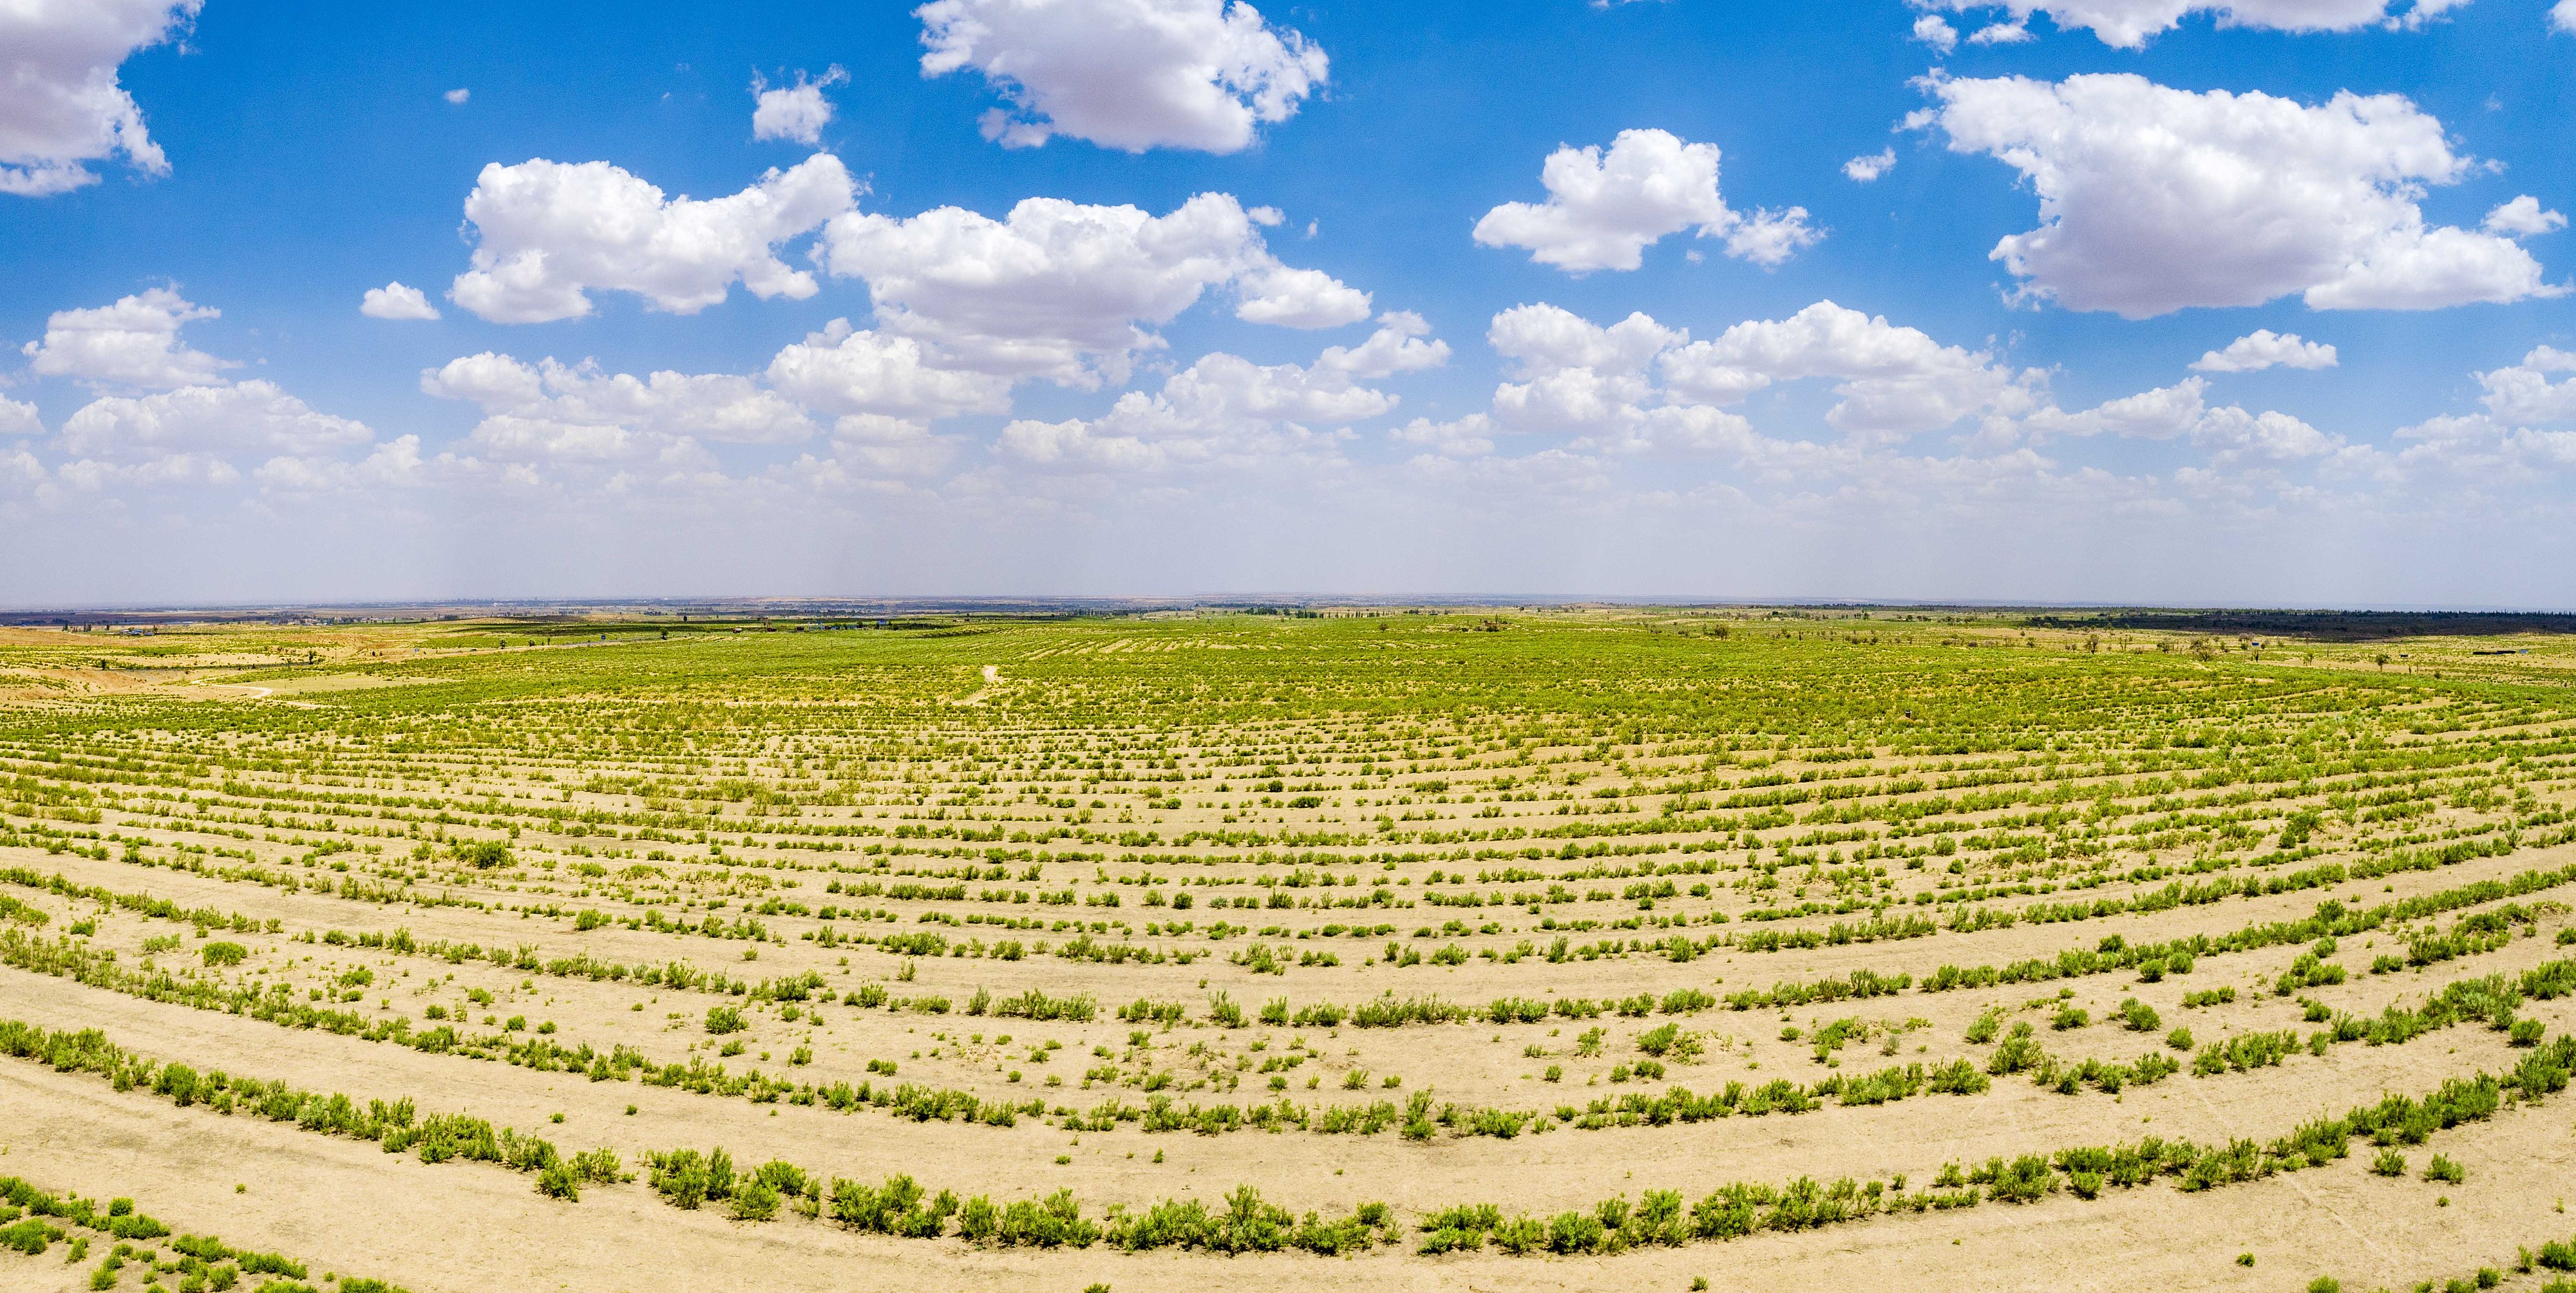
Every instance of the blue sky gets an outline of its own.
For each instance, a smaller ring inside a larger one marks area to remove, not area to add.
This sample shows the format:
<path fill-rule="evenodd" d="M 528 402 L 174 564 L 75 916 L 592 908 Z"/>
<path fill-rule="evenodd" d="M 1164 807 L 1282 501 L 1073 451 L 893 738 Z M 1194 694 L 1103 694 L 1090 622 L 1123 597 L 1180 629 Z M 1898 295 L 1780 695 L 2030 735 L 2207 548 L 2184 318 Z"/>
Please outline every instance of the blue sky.
<path fill-rule="evenodd" d="M 538 595 L 1322 592 L 2576 606 L 2568 508 L 2576 477 L 2576 183 L 2576 0 L 1958 1 L 1763 6 L 1677 1 L 1223 7 L 1215 0 L 945 0 L 929 5 L 340 6 L 49 0 L 0 23 L 0 249 L 1 604 Z"/>

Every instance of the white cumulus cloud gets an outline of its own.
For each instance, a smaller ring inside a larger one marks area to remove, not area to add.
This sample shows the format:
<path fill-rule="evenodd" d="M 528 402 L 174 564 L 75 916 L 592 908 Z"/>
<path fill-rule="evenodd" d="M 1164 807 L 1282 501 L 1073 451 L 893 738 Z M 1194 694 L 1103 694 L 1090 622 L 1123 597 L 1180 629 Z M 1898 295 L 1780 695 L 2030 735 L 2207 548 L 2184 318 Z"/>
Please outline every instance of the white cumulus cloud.
<path fill-rule="evenodd" d="M 1009 408 L 1010 379 L 976 372 L 935 367 L 927 363 L 922 345 L 911 337 L 853 328 L 846 319 L 834 319 L 827 328 L 781 350 L 766 372 L 774 388 L 808 407 L 842 415 L 870 415 L 922 422 L 968 413 L 1001 413 Z"/>
<path fill-rule="evenodd" d="M 1878 154 L 1858 156 L 1847 161 L 1842 168 L 1844 174 L 1853 181 L 1861 183 L 1873 183 L 1896 164 L 1896 155 L 1892 147 L 1883 150 Z"/>
<path fill-rule="evenodd" d="M 756 140 L 784 139 L 812 146 L 819 141 L 821 131 L 834 116 L 834 106 L 822 95 L 825 89 L 848 81 L 848 72 L 835 64 L 821 78 L 811 78 L 800 69 L 792 85 L 772 88 L 760 75 L 755 75 L 750 87 L 755 99 L 752 134 Z"/>
<path fill-rule="evenodd" d="M 2550 25 L 2556 30 L 2563 33 L 2576 34 L 2576 0 L 2558 0 L 2549 13 Z"/>
<path fill-rule="evenodd" d="M 1598 146 L 1560 146 L 1542 165 L 1541 182 L 1550 195 L 1544 203 L 1509 202 L 1491 209 L 1475 226 L 1472 237 L 1481 245 L 1527 248 L 1534 260 L 1577 273 L 1600 269 L 1635 270 L 1645 247 L 1668 235 L 1696 227 L 1697 236 L 1725 238 L 1728 255 L 1767 266 L 1776 265 L 1822 236 L 1807 225 L 1803 207 L 1744 215 L 1728 207 L 1719 190 L 1720 149 L 1712 143 L 1689 143 L 1660 128 L 1622 130 L 1606 153 Z"/>
<path fill-rule="evenodd" d="M 2335 346 L 2305 340 L 2296 334 L 2279 334 L 2263 329 L 2236 339 L 2223 349 L 2208 352 L 2188 367 L 2198 371 L 2231 373 L 2259 371 L 2278 365 L 2307 370 L 2336 367 L 2338 361 Z"/>
<path fill-rule="evenodd" d="M 2295 32 L 2340 32 L 2368 26 L 2416 27 L 2469 0 L 2021 0 L 1911 0 L 1915 7 L 1964 13 L 1992 9 L 2008 10 L 2014 29 L 2034 14 L 2044 14 L 2062 30 L 2091 29 L 2102 42 L 2120 48 L 2138 48 L 2155 35 L 2171 30 L 2192 14 L 2213 14 L 2220 27 L 2243 27 Z"/>
<path fill-rule="evenodd" d="M 446 91 L 442 96 L 443 100 L 452 105 L 464 105 L 470 100 L 470 89 L 461 87 Z"/>
<path fill-rule="evenodd" d="M 761 299 L 810 297 L 817 290 L 812 276 L 778 260 L 775 249 L 853 207 L 858 187 L 838 158 L 819 153 L 785 171 L 773 170 L 739 193 L 708 200 L 666 197 L 661 189 L 607 162 L 567 164 L 538 159 L 511 166 L 487 164 L 464 208 L 479 237 L 471 268 L 454 280 L 451 299 L 485 319 L 512 324 L 584 317 L 592 311 L 589 290 L 634 291 L 656 309 L 688 315 L 723 301 L 736 280 Z"/>
<path fill-rule="evenodd" d="M 2032 293 L 2077 310 L 2104 310 L 2139 319 L 2193 306 L 2252 305 L 2297 292 L 2311 308 L 2423 309 L 2555 295 L 2536 260 L 2509 238 L 2452 227 L 2427 227 L 2416 201 L 2424 186 L 2456 182 L 2472 165 L 2451 151 L 2439 122 L 2402 96 L 2338 94 L 2316 107 L 2259 93 L 2178 91 L 2130 74 L 2078 75 L 2058 84 L 2017 78 L 1926 81 L 1941 103 L 1913 120 L 1942 128 L 1953 151 L 1991 154 L 2020 171 L 2040 197 L 2040 227 L 2003 238 L 1992 252 Z"/>
<path fill-rule="evenodd" d="M 2563 213 L 2542 208 L 2534 196 L 2522 195 L 2498 206 L 2485 217 L 2482 226 L 2487 232 L 2513 237 L 2534 236 L 2553 232 L 2566 226 L 2567 220 Z"/>
<path fill-rule="evenodd" d="M 1133 206 L 1094 206 L 1051 198 L 1023 199 L 1001 220 L 949 206 L 904 219 L 858 212 L 835 217 L 824 231 L 822 260 L 832 274 L 866 279 L 881 329 L 921 340 L 947 366 L 1012 377 L 1043 377 L 1074 385 L 1093 385 L 1104 375 L 1123 382 L 1135 352 L 1162 344 L 1148 326 L 1164 324 L 1195 303 L 1208 288 L 1232 284 L 1239 290 L 1238 316 L 1249 321 L 1318 328 L 1366 319 L 1370 297 L 1314 271 L 1287 269 L 1266 248 L 1250 216 L 1232 196 L 1205 192 L 1160 218 Z"/>
<path fill-rule="evenodd" d="M 1958 42 L 1958 32 L 1949 22 L 1936 14 L 1926 14 L 1917 18 L 1912 28 L 1913 38 L 1932 47 L 1938 53 L 1947 54 L 1955 50 Z"/>
<path fill-rule="evenodd" d="M 1293 30 L 1271 27 L 1251 4 L 1224 0 L 933 0 L 914 11 L 924 24 L 922 74 L 939 77 L 971 66 L 1010 100 L 1016 111 L 993 109 L 982 120 L 985 136 L 1011 147 L 1036 147 L 1058 133 L 1135 153 L 1159 146 L 1231 154 L 1251 144 L 1258 124 L 1284 122 L 1328 79 L 1328 57 Z"/>
<path fill-rule="evenodd" d="M 37 408 L 32 404 L 0 396 L 0 436 L 29 435 L 41 434 L 44 430 Z"/>
<path fill-rule="evenodd" d="M 62 439 L 66 451 L 92 459 L 132 462 L 249 452 L 303 454 L 370 443 L 374 435 L 363 423 L 318 412 L 270 382 L 254 379 L 227 386 L 191 386 L 139 397 L 103 396 L 73 413 L 64 423 Z"/>
<path fill-rule="evenodd" d="M 381 288 L 370 288 L 363 292 L 360 313 L 367 317 L 388 320 L 435 320 L 441 317 L 422 290 L 394 281 Z"/>
<path fill-rule="evenodd" d="M 2576 373 L 2576 354 L 2541 345 L 2527 354 L 2519 364 L 2475 375 L 2486 393 L 2481 399 L 2496 417 L 2516 424 L 2576 419 L 2576 377 L 2551 383 L 2548 373 Z"/>
<path fill-rule="evenodd" d="M 2206 404 L 2207 379 L 2193 376 L 2173 385 L 2109 401 L 2091 409 L 2069 414 L 2049 405 L 2022 419 L 2023 427 L 2037 435 L 2110 436 L 2154 440 L 2188 437 L 2195 446 L 2211 450 L 2220 464 L 2255 459 L 2275 462 L 2320 457 L 2345 447 L 2342 441 L 2289 414 L 2272 411 L 2252 413 L 2234 405 L 2212 408 Z"/>
<path fill-rule="evenodd" d="M 479 447 L 513 456 L 617 457 L 629 446 L 659 448 L 676 439 L 753 444 L 793 443 L 809 438 L 817 428 L 797 404 L 743 376 L 656 371 L 644 377 L 604 371 L 592 361 L 570 366 L 548 357 L 534 366 L 506 355 L 485 351 L 421 373 L 421 389 L 429 395 L 477 403 L 488 415 L 471 438 Z"/>
<path fill-rule="evenodd" d="M 85 163 L 122 153 L 133 167 L 153 176 L 169 173 L 165 154 L 149 137 L 140 108 L 119 82 L 118 67 L 134 51 L 162 43 L 195 17 L 204 0 L 13 0 L 0 4 L 0 193 L 34 197 L 63 193 L 97 181 Z"/>
<path fill-rule="evenodd" d="M 1398 438 L 1461 457 L 1493 433 L 1581 432 L 1576 447 L 1618 453 L 1727 452 L 1778 464 L 1856 461 L 1855 455 L 1980 413 L 2011 418 L 2035 408 L 2041 373 L 2016 372 L 1985 353 L 1941 344 L 1921 331 L 1822 300 L 1783 320 L 1746 320 L 1700 343 L 1640 312 L 1604 327 L 1553 305 L 1522 305 L 1495 315 L 1487 340 L 1507 361 L 1506 380 L 1493 393 L 1491 418 L 1460 419 L 1453 425 L 1417 419 Z M 1732 406 L 1773 385 L 1816 378 L 1836 381 L 1825 421 L 1845 437 L 1839 447 L 1764 440 Z"/>
<path fill-rule="evenodd" d="M 1970 414 L 2018 398 L 2023 380 L 1988 354 L 1940 344 L 1924 332 L 1821 300 L 1787 319 L 1744 321 L 1713 339 L 1680 346 L 1659 359 L 1669 390 L 1689 401 L 1728 406 L 1776 383 L 1816 377 L 1837 379 L 1838 402 L 1825 414 L 1828 424 L 1843 432 L 1879 436 L 1900 436 L 1947 426 Z"/>
<path fill-rule="evenodd" d="M 1003 453 L 1024 463 L 1095 470 L 1150 470 L 1200 464 L 1246 464 L 1288 456 L 1338 459 L 1338 445 L 1350 438 L 1346 424 L 1384 415 L 1398 407 L 1397 396 L 1362 384 L 1363 380 L 1437 366 L 1448 358 L 1446 345 L 1426 338 L 1429 328 L 1417 315 L 1393 311 L 1369 340 L 1354 348 L 1328 347 L 1313 365 L 1261 365 L 1224 352 L 1210 353 L 1166 381 L 1158 393 L 1127 392 L 1102 417 L 1049 423 L 1025 418 L 1006 425 L 999 445 Z"/>
<path fill-rule="evenodd" d="M 35 375 L 68 377 L 87 384 L 166 389 L 221 381 L 221 371 L 238 365 L 190 348 L 179 342 L 178 332 L 184 323 L 219 317 L 220 311 L 188 302 L 175 290 L 164 287 L 125 297 L 109 306 L 56 312 L 49 316 L 45 337 L 22 348 Z"/>

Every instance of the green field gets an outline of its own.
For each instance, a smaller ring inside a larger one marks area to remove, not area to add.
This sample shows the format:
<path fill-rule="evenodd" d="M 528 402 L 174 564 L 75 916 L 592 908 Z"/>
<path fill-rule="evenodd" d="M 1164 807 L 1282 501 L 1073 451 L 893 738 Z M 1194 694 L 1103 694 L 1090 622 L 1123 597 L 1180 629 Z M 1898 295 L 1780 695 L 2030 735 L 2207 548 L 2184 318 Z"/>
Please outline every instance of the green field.
<path fill-rule="evenodd" d="M 867 1271 L 866 1287 L 1693 1287 L 1885 1281 L 1963 1287 L 2533 1287 L 2575 1262 L 2568 1219 L 2576 878 L 2576 649 L 2535 623 L 1935 610 L 1340 608 L 1302 613 L 696 620 L 644 616 L 0 634 L 0 1094 L 8 1234 L 64 1287 L 111 1287 L 143 1264 L 180 1289 L 373 1277 L 403 1288 L 801 1286 Z M 140 1232 L 221 1233 L 202 1254 Z"/>

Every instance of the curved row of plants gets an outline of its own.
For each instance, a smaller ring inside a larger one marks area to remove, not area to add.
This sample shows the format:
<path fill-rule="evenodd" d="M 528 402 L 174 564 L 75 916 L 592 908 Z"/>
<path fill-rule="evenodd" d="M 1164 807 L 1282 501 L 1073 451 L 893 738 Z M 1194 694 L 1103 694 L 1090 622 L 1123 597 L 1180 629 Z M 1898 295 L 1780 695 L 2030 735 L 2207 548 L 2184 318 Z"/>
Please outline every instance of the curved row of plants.
<path fill-rule="evenodd" d="M 1981 1072 L 1969 1060 L 1890 1066 L 1868 1074 L 1831 1074 L 1817 1081 L 1732 1082 L 1706 1095 L 1677 1085 L 1657 1095 L 1635 1090 L 1543 1111 L 1439 1104 L 1424 1090 L 1404 1100 L 1311 1107 L 1284 1096 L 1267 1103 L 1200 1105 L 1151 1091 L 1140 1106 L 1111 1095 L 1086 1112 L 1035 1097 L 993 1099 L 970 1091 L 885 1081 L 814 1083 L 774 1078 L 756 1069 L 739 1074 L 701 1057 L 660 1065 L 622 1044 L 605 1053 L 542 1036 L 515 1039 L 507 1032 L 469 1039 L 448 1026 L 413 1034 L 406 1018 L 370 1024 L 359 1014 L 296 1002 L 285 985 L 231 987 L 130 968 L 65 939 L 45 942 L 0 929 L 0 963 L 144 998 L 438 1053 L 506 1062 L 533 1070 L 581 1072 L 594 1081 L 629 1080 L 706 1095 L 852 1111 L 871 1108 L 896 1117 L 1013 1126 L 1023 1117 L 1048 1118 L 1068 1130 L 1109 1130 L 1129 1122 L 1148 1132 L 1191 1131 L 1207 1134 L 1250 1129 L 1369 1135 L 1397 1128 L 1407 1137 L 1542 1134 L 1559 1126 L 1589 1130 L 1810 1111 L 1832 1102 L 1869 1106 L 1931 1093 L 1974 1095 L 1988 1090 L 1988 1076 L 2029 1072 L 2035 1082 L 2071 1095 L 2088 1086 L 2108 1093 L 2161 1080 L 2182 1069 L 2179 1062 L 2151 1049 L 2133 1063 L 2049 1056 L 2025 1022 L 2000 1042 Z M 2550 999 L 2576 989 L 2576 961 L 2554 961 L 2526 972 L 2518 982 L 2499 975 L 2455 982 L 2414 1011 L 2392 1003 L 2378 1019 L 2364 1019 L 2309 1002 L 2308 1021 L 2331 1025 L 2302 1040 L 2294 1030 L 2251 1034 L 2202 1047 L 2191 1068 L 2200 1077 L 2274 1065 L 2302 1050 L 2321 1056 L 2334 1043 L 2398 1044 L 2465 1019 L 2483 1019 L 2506 1031 L 2516 1028 L 2511 1012 L 2526 998 Z M 1639 1037 L 1638 1078 L 1664 1076 L 1663 1060 L 1687 1061 L 1701 1050 L 1699 1039 L 1669 1022 Z M 1064 1017 L 1061 1003 L 1028 992 L 1001 1007 L 1029 1017 Z M 2123 1021 L 2139 1032 L 2156 1027 L 2151 1007 L 2124 1005 Z M 1972 1043 L 1994 1041 L 2000 1016 L 1990 1011 L 1967 1034 Z M 1866 1034 L 1867 1024 L 1854 1018 L 1827 1030 L 1839 1038 Z M 2523 1020 L 2516 1042 L 2532 1040 L 2537 1023 Z M 2168 1045 L 2188 1050 L 2188 1032 L 2178 1031 Z M 1830 1059 L 1832 1045 L 1819 1041 L 1818 1059 Z"/>
<path fill-rule="evenodd" d="M 91 1289 L 115 1288 L 126 1265 L 142 1266 L 147 1287 L 168 1279 L 183 1293 L 223 1293 L 239 1286 L 246 1277 L 268 1276 L 250 1293 L 317 1293 L 307 1280 L 308 1264 L 275 1253 L 230 1247 L 215 1237 L 173 1233 L 167 1225 L 136 1209 L 132 1198 L 118 1197 L 103 1204 L 73 1193 L 51 1193 L 18 1176 L 0 1177 L 0 1248 L 31 1258 L 44 1256 L 55 1243 L 67 1243 L 66 1266 L 86 1261 L 94 1238 L 117 1241 L 91 1274 Z M 338 1293 L 408 1293 L 402 1288 L 374 1278 L 348 1277 L 335 1280 Z M 158 1244 L 143 1246 L 167 1238 L 171 1255 L 164 1257 Z"/>
<path fill-rule="evenodd" d="M 722 1149 L 648 1151 L 649 1185 L 668 1202 L 683 1209 L 722 1204 L 741 1222 L 762 1222 L 792 1213 L 862 1231 L 926 1240 L 949 1236 L 989 1246 L 1179 1248 L 1231 1253 L 1293 1249 L 1339 1254 L 1397 1242 L 1409 1227 L 1422 1254 L 1491 1247 L 1506 1253 L 1599 1253 L 1818 1227 L 1880 1215 L 1977 1205 L 1982 1200 L 2025 1204 L 2064 1191 L 2086 1200 L 2167 1178 L 2190 1194 L 2338 1162 L 2362 1139 L 2386 1149 L 2423 1144 L 2440 1131 L 2492 1118 L 2510 1102 L 2535 1103 L 2568 1087 L 2576 1062 L 2576 1036 L 2532 1047 L 2506 1074 L 2453 1078 L 2419 1097 L 2390 1094 L 2340 1115 L 2303 1122 L 2266 1141 L 2238 1138 L 2220 1147 L 2160 1137 L 1945 1164 L 1923 1189 L 1909 1191 L 1907 1178 L 1731 1184 L 1688 1204 L 1678 1191 L 1648 1190 L 1638 1204 L 1617 1196 L 1589 1209 L 1541 1217 L 1471 1202 L 1420 1214 L 1406 1226 L 1383 1204 L 1363 1204 L 1342 1217 L 1295 1216 L 1240 1185 L 1219 1211 L 1194 1200 L 1165 1200 L 1139 1211 L 1115 1204 L 1090 1221 L 1070 1189 L 1006 1202 L 927 1189 L 903 1174 L 874 1187 L 775 1161 L 744 1172 Z M 593 1175 L 554 1155 L 433 1153 L 420 1147 L 461 1138 L 418 1130 L 425 1125 L 480 1126 L 492 1142 L 489 1124 L 459 1114 L 431 1120 L 409 1116 L 410 1102 L 318 1095 L 277 1083 L 213 1074 L 124 1052 L 93 1029 L 71 1034 L 0 1022 L 0 1053 L 104 1075 L 123 1090 L 147 1090 L 218 1115 L 260 1115 L 320 1134 L 379 1140 L 389 1152 L 419 1150 L 424 1161 L 477 1158 L 535 1173 L 538 1191 L 577 1202 L 582 1181 L 631 1181 L 605 1149 L 583 1157 L 605 1166 Z M 45 1197 L 44 1214 L 95 1218 L 95 1208 Z M 15 1207 L 28 1187 L 0 1182 Z M 127 1229 L 167 1233 L 156 1223 L 136 1219 Z"/>

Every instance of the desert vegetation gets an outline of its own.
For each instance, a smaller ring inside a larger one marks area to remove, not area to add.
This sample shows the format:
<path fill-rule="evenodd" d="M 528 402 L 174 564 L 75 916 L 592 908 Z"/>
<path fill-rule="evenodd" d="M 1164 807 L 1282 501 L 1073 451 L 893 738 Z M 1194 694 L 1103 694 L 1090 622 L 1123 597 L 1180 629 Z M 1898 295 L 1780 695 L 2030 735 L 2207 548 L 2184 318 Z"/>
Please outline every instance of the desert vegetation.
<path fill-rule="evenodd" d="M 1997 1214 L 2123 1216 L 2126 1232 L 2221 1254 L 2181 1285 L 2261 1276 L 2358 1288 L 2473 1275 L 2540 1288 L 2563 1245 L 2494 1253 L 2490 1233 L 2536 1234 L 2562 1187 L 2576 979 L 2576 719 L 2551 648 L 2503 659 L 2434 643 L 2402 670 L 2335 636 L 2255 646 L 2156 621 L 1772 610 L 1442 613 L 1364 608 L 1334 614 L 602 625 L 576 638 L 475 623 L 171 631 L 121 644 L 17 632 L 0 667 L 54 683 L 0 713 L 0 1074 L 36 1128 L 119 1108 L 157 1121 L 168 1180 L 90 1183 L 79 1143 L 9 1132 L 13 1185 L 0 1268 L 87 1242 L 76 1279 L 214 1289 L 311 1280 L 171 1243 L 69 1189 L 200 1187 L 203 1162 L 327 1154 L 389 1197 L 506 1199 L 571 1232 L 635 1215 L 710 1264 L 851 1251 L 974 1254 L 973 1278 L 1157 1288 L 1202 1261 L 1340 1262 L 1371 1285 L 1450 1265 L 1587 1260 L 1611 1283 L 1686 1287 L 1715 1243 L 1795 1264 L 1821 1230 L 1926 1254 Z M 2247 1216 L 2322 1191 L 2424 1228 L 2367 1269 L 2324 1234 L 2219 1240 Z M 503 1253 L 457 1269 L 365 1264 L 418 1289 L 493 1283 Z M 197 1207 L 256 1209 L 248 1178 L 224 1184 Z"/>

